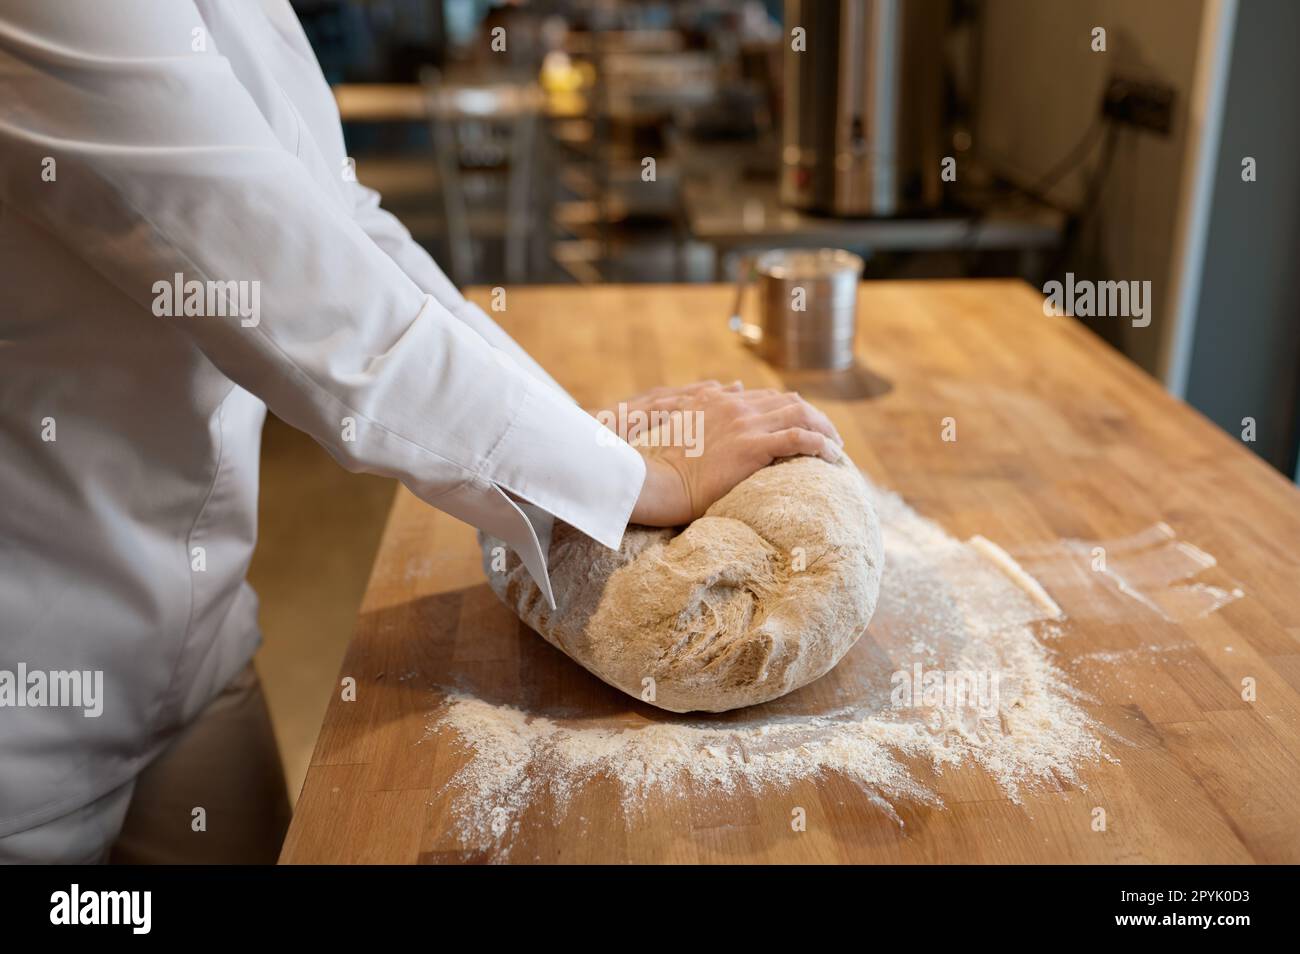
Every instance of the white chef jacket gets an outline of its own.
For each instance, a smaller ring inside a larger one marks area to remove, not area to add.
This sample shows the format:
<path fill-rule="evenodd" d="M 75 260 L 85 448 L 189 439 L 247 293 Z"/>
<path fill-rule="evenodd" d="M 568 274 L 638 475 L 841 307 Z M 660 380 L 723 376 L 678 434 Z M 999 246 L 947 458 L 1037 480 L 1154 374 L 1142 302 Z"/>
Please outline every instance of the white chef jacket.
<path fill-rule="evenodd" d="M 259 640 L 255 597 L 244 578 L 255 541 L 260 430 L 266 407 L 319 441 L 345 468 L 395 476 L 429 504 L 512 542 L 543 587 L 550 520 L 559 517 L 609 547 L 617 547 L 644 478 L 644 462 L 627 444 L 596 439 L 599 427 L 480 309 L 466 302 L 396 220 L 379 208 L 377 195 L 349 179 L 336 104 L 287 0 L 6 0 L 0 10 L 0 670 L 102 670 L 103 716 L 89 719 L 77 708 L 0 708 L 0 835 L 26 829 L 85 804 L 130 778 L 248 662 Z M 155 316 L 156 283 L 177 276 L 202 282 L 260 282 L 260 316 Z"/>

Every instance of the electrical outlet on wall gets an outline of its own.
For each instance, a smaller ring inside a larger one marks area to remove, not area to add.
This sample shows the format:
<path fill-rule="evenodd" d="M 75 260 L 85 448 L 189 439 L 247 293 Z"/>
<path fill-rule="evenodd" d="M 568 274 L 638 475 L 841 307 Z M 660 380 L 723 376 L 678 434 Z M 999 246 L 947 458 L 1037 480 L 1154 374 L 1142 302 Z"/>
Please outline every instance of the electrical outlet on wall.
<path fill-rule="evenodd" d="M 1113 75 L 1107 84 L 1102 103 L 1102 114 L 1112 120 L 1127 124 L 1163 135 L 1168 135 L 1171 128 L 1175 90 L 1170 86 L 1160 83 L 1137 80 Z"/>

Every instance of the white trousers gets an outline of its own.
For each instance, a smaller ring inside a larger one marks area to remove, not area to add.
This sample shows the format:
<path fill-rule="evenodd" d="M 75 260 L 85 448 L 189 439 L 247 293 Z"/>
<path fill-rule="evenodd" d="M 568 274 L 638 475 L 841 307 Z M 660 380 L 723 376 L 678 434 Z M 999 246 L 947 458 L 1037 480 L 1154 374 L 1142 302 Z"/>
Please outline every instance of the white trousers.
<path fill-rule="evenodd" d="M 0 838 L 0 863 L 16 864 L 159 863 L 275 863 L 288 825 L 290 810 L 282 766 L 259 679 L 251 662 L 155 760 L 133 779 L 79 809 L 35 827 Z"/>

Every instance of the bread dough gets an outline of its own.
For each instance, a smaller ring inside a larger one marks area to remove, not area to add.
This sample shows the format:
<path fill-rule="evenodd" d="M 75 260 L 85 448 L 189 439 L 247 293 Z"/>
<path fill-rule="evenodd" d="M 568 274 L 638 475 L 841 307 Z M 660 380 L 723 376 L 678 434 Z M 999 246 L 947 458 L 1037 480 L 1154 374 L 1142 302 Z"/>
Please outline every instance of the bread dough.
<path fill-rule="evenodd" d="M 545 639 L 607 683 L 669 711 L 723 711 L 775 699 L 822 676 L 855 644 L 876 609 L 883 559 L 880 528 L 862 476 L 846 456 L 834 465 L 810 456 L 776 462 L 749 477 L 683 530 L 628 526 L 619 551 L 611 551 L 557 520 L 549 549 L 549 571 L 557 608 L 553 611 L 519 559 L 497 539 L 480 533 L 485 569 L 495 594 Z"/>

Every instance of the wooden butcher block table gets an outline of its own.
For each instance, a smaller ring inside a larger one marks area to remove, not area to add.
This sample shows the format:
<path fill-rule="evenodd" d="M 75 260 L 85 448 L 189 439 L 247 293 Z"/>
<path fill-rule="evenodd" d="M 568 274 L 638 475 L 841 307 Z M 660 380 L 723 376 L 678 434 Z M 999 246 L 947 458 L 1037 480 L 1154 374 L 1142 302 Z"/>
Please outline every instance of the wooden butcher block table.
<path fill-rule="evenodd" d="M 856 371 L 828 378 L 783 376 L 746 350 L 725 326 L 732 291 L 724 286 L 511 288 L 502 324 L 586 407 L 604 406 L 654 386 L 710 378 L 797 389 L 827 411 L 863 472 L 959 540 L 981 534 L 1006 548 L 1064 539 L 1114 540 L 1164 522 L 1182 540 L 1215 557 L 1242 595 L 1215 611 L 1180 623 L 1164 622 L 1133 601 L 1132 620 L 1066 618 L 1056 652 L 1110 654 L 1085 687 L 1089 715 L 1124 738 L 1071 782 L 1027 792 L 1017 805 L 971 766 L 927 778 L 944 805 L 901 804 L 892 818 L 849 781 L 833 774 L 796 783 L 778 799 L 742 788 L 727 794 L 692 785 L 678 798 L 651 800 L 642 813 L 624 813 L 614 781 L 599 775 L 586 783 L 566 812 L 526 811 L 513 838 L 508 860 L 556 862 L 1298 862 L 1300 850 L 1300 491 L 1069 318 L 1044 317 L 1039 294 L 1017 281 L 866 283 L 860 289 Z M 468 757 L 455 731 L 428 732 L 448 687 L 469 679 L 499 705 L 554 706 L 631 723 L 680 718 L 634 701 L 591 676 L 516 621 L 486 585 L 474 532 L 402 491 L 395 501 L 341 676 L 356 678 L 356 701 L 331 701 L 285 846 L 284 863 L 432 863 L 500 860 L 492 850 L 469 850 L 457 839 L 449 780 Z M 807 831 L 792 832 L 790 804 L 806 807 Z M 1174 655 L 1140 651 L 1152 640 L 1186 647 Z M 943 419 L 957 421 L 958 441 L 942 441 Z M 1253 680 L 1254 701 L 1243 699 L 1243 680 Z M 1096 830 L 1097 807 L 1105 809 L 1105 831 Z M 799 692 L 815 692 L 834 672 Z"/>

